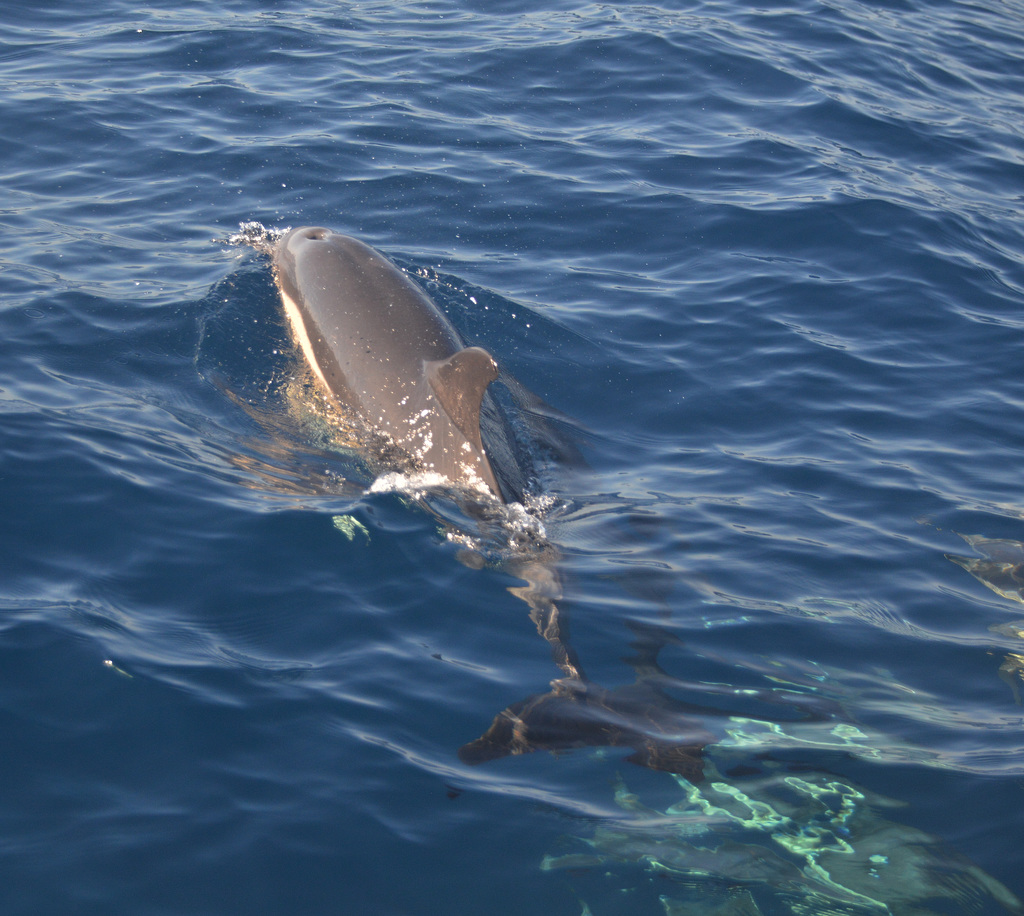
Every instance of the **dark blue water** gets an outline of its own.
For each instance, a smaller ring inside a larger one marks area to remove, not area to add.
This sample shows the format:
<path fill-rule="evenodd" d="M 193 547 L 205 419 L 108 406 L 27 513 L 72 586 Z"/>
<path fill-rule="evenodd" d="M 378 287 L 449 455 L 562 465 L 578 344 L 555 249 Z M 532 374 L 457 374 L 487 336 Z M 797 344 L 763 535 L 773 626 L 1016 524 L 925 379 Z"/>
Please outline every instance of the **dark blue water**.
<path fill-rule="evenodd" d="M 0 18 L 0 538 L 0 909 L 6 914 L 666 914 L 945 914 L 1021 912 L 1024 823 L 1024 478 L 1024 6 L 1019 0 L 669 4 L 398 2 L 79 4 L 7 2 Z M 586 468 L 543 467 L 535 512 L 599 725 L 650 734 L 662 722 L 701 766 L 692 779 L 625 760 L 637 749 L 583 738 L 580 718 L 564 718 L 560 747 L 469 765 L 457 755 L 505 708 L 548 692 L 560 673 L 500 549 L 469 557 L 436 513 L 395 493 L 368 493 L 374 475 L 301 405 L 301 358 L 290 341 L 266 256 L 227 240 L 248 220 L 272 229 L 318 223 L 364 238 L 420 279 L 469 341 L 489 348 L 509 374 L 574 421 Z"/>

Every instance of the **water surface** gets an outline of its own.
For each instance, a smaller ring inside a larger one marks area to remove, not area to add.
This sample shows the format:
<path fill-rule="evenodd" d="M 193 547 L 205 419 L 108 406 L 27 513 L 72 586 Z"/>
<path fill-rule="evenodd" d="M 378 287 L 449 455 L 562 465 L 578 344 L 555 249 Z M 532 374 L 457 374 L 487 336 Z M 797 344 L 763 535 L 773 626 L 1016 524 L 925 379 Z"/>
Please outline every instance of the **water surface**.
<path fill-rule="evenodd" d="M 1023 611 L 1021 607 L 1024 293 L 1024 7 L 1018 2 L 799 2 L 786 5 L 407 2 L 228 3 L 8 6 L 0 26 L 0 221 L 0 513 L 0 715 L 3 725 L 0 892 L 4 913 L 283 914 L 947 914 L 1021 912 Z M 247 220 L 272 228 L 324 224 L 375 244 L 426 287 L 466 338 L 583 430 L 584 472 L 546 465 L 537 487 L 574 649 L 606 711 L 640 695 L 629 722 L 664 723 L 700 748 L 703 781 L 629 763 L 630 746 L 543 750 L 470 766 L 457 755 L 505 708 L 548 692 L 560 672 L 514 589 L 523 583 L 495 549 L 479 570 L 431 513 L 390 492 L 368 492 L 375 472 L 296 405 L 303 367 L 287 333 L 266 256 L 226 241 Z"/>

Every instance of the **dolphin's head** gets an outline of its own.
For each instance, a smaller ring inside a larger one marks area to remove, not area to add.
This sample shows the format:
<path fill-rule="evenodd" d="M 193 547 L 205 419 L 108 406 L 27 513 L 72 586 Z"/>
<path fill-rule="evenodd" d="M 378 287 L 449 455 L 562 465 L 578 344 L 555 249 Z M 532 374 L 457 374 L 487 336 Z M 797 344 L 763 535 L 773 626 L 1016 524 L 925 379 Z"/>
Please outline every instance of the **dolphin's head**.
<path fill-rule="evenodd" d="M 301 227 L 291 230 L 281 237 L 274 251 L 273 260 L 278 280 L 283 290 L 294 298 L 298 290 L 297 273 L 297 265 L 304 256 L 313 252 L 318 244 L 322 244 L 335 234 L 329 229 L 322 227 Z"/>

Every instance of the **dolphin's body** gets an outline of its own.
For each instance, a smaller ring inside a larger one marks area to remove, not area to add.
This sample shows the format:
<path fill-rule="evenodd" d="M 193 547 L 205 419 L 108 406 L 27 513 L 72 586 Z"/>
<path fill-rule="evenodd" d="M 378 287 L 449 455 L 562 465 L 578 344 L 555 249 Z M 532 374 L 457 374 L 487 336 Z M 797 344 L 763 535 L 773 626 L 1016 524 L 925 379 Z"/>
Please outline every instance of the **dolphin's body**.
<path fill-rule="evenodd" d="M 498 377 L 497 363 L 485 349 L 463 346 L 454 328 L 427 294 L 381 253 L 359 241 L 324 228 L 306 227 L 292 230 L 281 238 L 274 252 L 275 275 L 289 322 L 309 365 L 328 393 L 382 438 L 389 452 L 392 445 L 415 470 L 436 474 L 451 486 L 492 495 L 501 500 L 517 498 L 507 481 L 503 492 L 485 447 L 481 427 L 481 410 L 489 384 Z"/>

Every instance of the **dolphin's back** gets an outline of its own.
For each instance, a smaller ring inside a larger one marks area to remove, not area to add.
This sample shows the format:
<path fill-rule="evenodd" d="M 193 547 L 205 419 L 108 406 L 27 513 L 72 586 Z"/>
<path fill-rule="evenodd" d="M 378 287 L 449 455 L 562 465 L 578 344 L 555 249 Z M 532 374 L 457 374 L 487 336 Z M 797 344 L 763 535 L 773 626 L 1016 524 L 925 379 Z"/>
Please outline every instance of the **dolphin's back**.
<path fill-rule="evenodd" d="M 292 230 L 281 239 L 275 253 L 275 274 L 289 320 L 310 367 L 332 395 L 413 458 L 419 469 L 436 472 L 454 484 L 474 487 L 504 498 L 489 461 L 480 428 L 480 409 L 489 384 L 497 377 L 497 365 L 489 353 L 477 347 L 463 348 L 455 329 L 427 294 L 384 256 L 363 242 L 322 228 L 308 227 Z"/>

